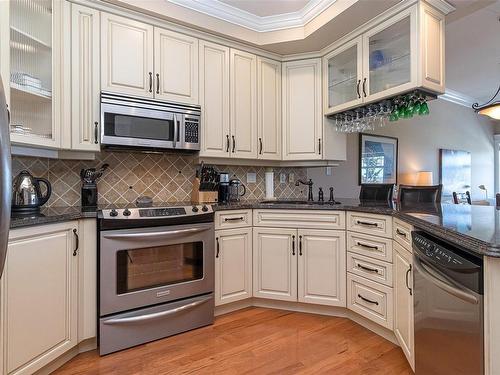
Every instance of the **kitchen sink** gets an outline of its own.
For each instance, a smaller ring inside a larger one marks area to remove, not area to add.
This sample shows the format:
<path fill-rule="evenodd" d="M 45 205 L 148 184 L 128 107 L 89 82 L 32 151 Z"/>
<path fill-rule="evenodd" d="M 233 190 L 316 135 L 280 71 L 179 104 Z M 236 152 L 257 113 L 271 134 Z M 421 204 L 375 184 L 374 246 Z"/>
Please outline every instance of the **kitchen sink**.
<path fill-rule="evenodd" d="M 264 200 L 259 203 L 264 204 L 274 204 L 278 205 L 282 204 L 299 205 L 323 205 L 340 204 L 341 202 L 336 201 L 333 203 L 327 201 L 325 202 L 314 201 L 300 200 Z"/>

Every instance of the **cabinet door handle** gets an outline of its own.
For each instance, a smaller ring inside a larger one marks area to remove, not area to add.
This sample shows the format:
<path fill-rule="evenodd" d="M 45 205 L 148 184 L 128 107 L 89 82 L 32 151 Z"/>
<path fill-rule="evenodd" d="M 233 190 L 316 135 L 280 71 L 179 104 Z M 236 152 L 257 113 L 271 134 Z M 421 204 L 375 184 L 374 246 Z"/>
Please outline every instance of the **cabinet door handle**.
<path fill-rule="evenodd" d="M 295 235 L 292 235 L 292 256 L 295 256 Z"/>
<path fill-rule="evenodd" d="M 360 86 L 361 80 L 358 80 L 356 90 L 358 97 L 358 99 L 361 98 L 360 90 Z"/>
<path fill-rule="evenodd" d="M 406 238 L 407 237 L 406 233 L 401 231 L 400 229 L 396 229 L 396 234 L 397 234 Z"/>
<path fill-rule="evenodd" d="M 154 87 L 152 87 L 153 83 L 152 72 L 149 72 L 149 90 L 150 94 L 152 92 L 152 88 Z"/>
<path fill-rule="evenodd" d="M 299 238 L 299 255 L 302 256 L 302 235 L 300 235 Z"/>
<path fill-rule="evenodd" d="M 260 147 L 259 154 L 262 155 L 263 149 L 263 145 L 262 138 L 259 138 L 259 145 Z"/>
<path fill-rule="evenodd" d="M 378 224 L 377 223 L 361 221 L 359 220 L 355 222 L 357 223 L 355 224 L 361 225 L 378 227 Z"/>
<path fill-rule="evenodd" d="M 375 246 L 366 244 L 359 242 L 357 242 L 356 245 L 358 246 L 372 250 L 378 250 L 378 246 Z"/>
<path fill-rule="evenodd" d="M 359 268 L 369 272 L 373 272 L 378 274 L 378 270 L 376 269 L 375 269 L 361 265 L 362 264 L 357 264 L 357 268 Z"/>
<path fill-rule="evenodd" d="M 373 301 L 362 296 L 363 295 L 358 294 L 358 297 L 362 300 L 369 303 L 376 305 L 380 305 L 379 304 L 377 301 Z"/>
<path fill-rule="evenodd" d="M 321 155 L 321 138 L 318 138 L 318 154 Z"/>
<path fill-rule="evenodd" d="M 77 229 L 73 229 L 73 232 L 75 239 L 76 242 L 74 251 L 73 252 L 73 256 L 76 256 L 79 248 L 79 236 L 77 232 Z"/>
<path fill-rule="evenodd" d="M 405 279 L 407 289 L 408 289 L 411 297 L 412 294 L 412 288 L 410 288 L 409 283 L 408 277 L 412 269 L 412 265 L 410 263 L 409 267 L 406 272 Z"/>
<path fill-rule="evenodd" d="M 98 122 L 96 122 L 98 121 L 94 122 L 94 134 L 95 138 L 94 143 L 97 144 L 98 144 L 99 133 Z"/>
<path fill-rule="evenodd" d="M 224 221 L 243 221 L 244 219 L 244 217 L 235 217 L 231 218 L 225 218 Z"/>
<path fill-rule="evenodd" d="M 220 238 L 216 237 L 216 258 L 219 258 L 220 248 L 219 239 Z"/>
<path fill-rule="evenodd" d="M 236 144 L 235 140 L 235 136 L 233 134 L 232 139 L 232 153 L 235 153 L 235 148 Z"/>
<path fill-rule="evenodd" d="M 230 144 L 229 135 L 226 135 L 226 152 L 230 152 L 229 151 Z"/>
<path fill-rule="evenodd" d="M 363 91 L 364 97 L 367 97 L 366 88 L 366 86 L 367 78 L 364 78 L 363 83 Z"/>
<path fill-rule="evenodd" d="M 160 77 L 158 73 L 156 75 L 157 86 L 156 87 L 156 94 L 159 94 L 160 92 Z"/>

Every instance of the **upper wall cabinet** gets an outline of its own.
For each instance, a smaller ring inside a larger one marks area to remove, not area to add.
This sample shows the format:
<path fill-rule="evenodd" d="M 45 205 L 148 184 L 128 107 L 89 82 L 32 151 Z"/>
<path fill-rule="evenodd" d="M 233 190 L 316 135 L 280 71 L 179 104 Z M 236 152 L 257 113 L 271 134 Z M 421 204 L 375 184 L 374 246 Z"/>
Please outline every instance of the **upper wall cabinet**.
<path fill-rule="evenodd" d="M 418 88 L 423 88 L 438 94 L 444 93 L 444 15 L 423 2 L 419 2 L 345 43 L 324 57 L 324 114 L 330 114 L 352 108 L 364 103 L 376 101 Z"/>
<path fill-rule="evenodd" d="M 102 90 L 184 103 L 198 104 L 198 40 L 185 35 L 154 27 L 150 25 L 119 16 L 103 13 L 101 17 L 101 82 Z"/>
<path fill-rule="evenodd" d="M 283 102 L 283 160 L 315 160 L 322 159 L 322 133 L 321 96 L 321 59 L 310 59 L 283 63 L 283 80 L 282 84 Z"/>
<path fill-rule="evenodd" d="M 102 90 L 110 91 L 133 95 L 153 97 L 153 50 L 154 46 L 153 39 L 153 26 L 122 17 L 105 13 L 101 14 L 101 82 Z"/>
<path fill-rule="evenodd" d="M 181 102 L 185 103 L 198 104 L 198 39 L 181 34 L 158 28 L 155 28 L 154 37 L 154 59 L 156 86 L 155 97 L 159 99 Z"/>
<path fill-rule="evenodd" d="M 2 39 L 2 76 L 6 89 L 10 86 L 10 91 L 6 97 L 10 98 L 8 104 L 11 112 L 11 139 L 14 144 L 27 144 L 50 148 L 58 148 L 61 144 L 62 105 L 63 97 L 62 89 L 63 73 L 62 46 L 63 2 L 49 0 L 41 2 L 30 0 L 14 0 L 0 3 L 0 23 Z M 10 42 L 4 44 L 6 38 Z"/>

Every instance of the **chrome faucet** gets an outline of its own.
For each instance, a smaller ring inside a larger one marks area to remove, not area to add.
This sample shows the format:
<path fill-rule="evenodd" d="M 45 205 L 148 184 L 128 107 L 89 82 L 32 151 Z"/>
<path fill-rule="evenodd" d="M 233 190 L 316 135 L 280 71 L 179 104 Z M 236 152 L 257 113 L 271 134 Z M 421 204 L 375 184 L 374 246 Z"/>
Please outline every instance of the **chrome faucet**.
<path fill-rule="evenodd" d="M 306 182 L 307 181 L 301 180 L 300 179 L 296 181 L 295 186 L 299 186 L 300 184 L 307 185 L 308 187 L 308 196 L 307 200 L 311 202 L 313 201 L 313 183 L 312 179 L 308 179 L 310 180 Z"/>

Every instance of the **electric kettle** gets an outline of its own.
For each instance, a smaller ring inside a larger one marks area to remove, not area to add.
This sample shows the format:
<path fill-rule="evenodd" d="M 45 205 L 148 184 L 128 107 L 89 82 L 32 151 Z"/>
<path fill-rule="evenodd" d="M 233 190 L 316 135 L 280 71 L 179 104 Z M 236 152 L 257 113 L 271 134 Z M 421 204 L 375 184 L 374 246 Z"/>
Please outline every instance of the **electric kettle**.
<path fill-rule="evenodd" d="M 12 199 L 12 211 L 29 213 L 38 211 L 42 205 L 43 205 L 49 200 L 52 191 L 49 181 L 43 178 L 34 178 L 28 171 L 23 170 L 14 178 L 12 186 L 13 190 Z M 42 195 L 42 191 L 40 185 L 42 182 L 46 187 L 46 191 L 45 195 Z"/>

